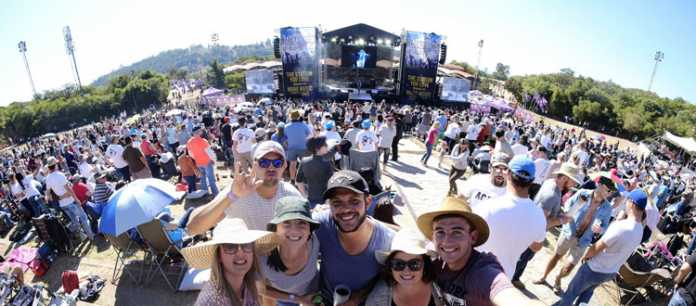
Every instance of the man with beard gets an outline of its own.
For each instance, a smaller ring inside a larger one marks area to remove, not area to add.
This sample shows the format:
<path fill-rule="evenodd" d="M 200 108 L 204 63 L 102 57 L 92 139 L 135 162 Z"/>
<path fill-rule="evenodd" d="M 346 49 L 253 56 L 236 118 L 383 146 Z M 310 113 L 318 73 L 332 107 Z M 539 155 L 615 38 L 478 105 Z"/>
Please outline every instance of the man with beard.
<path fill-rule="evenodd" d="M 480 173 L 472 176 L 466 180 L 463 187 L 461 196 L 466 199 L 472 208 L 473 210 L 480 203 L 488 199 L 495 198 L 504 195 L 506 190 L 505 183 L 506 185 L 505 173 L 508 168 L 507 164 L 511 157 L 501 152 L 497 152 L 493 154 L 490 166 L 490 174 L 484 173 Z"/>
<path fill-rule="evenodd" d="M 279 198 L 290 196 L 302 197 L 295 187 L 288 183 L 280 180 L 286 167 L 285 152 L 281 145 L 273 141 L 265 141 L 258 144 L 253 153 L 254 160 L 251 173 L 244 173 L 239 163 L 235 163 L 234 178 L 231 190 L 221 193 L 210 202 L 197 208 L 193 211 L 187 224 L 187 231 L 193 235 L 200 234 L 213 227 L 224 218 L 242 218 L 252 230 L 264 230 L 274 214 L 275 204 Z"/>
<path fill-rule="evenodd" d="M 563 213 L 561 205 L 562 195 L 569 191 L 573 187 L 581 183 L 580 176 L 580 171 L 578 167 L 570 163 L 564 163 L 558 171 L 554 172 L 555 178 L 544 181 L 534 199 L 534 203 L 543 209 L 547 224 L 547 230 L 557 226 L 571 221 L 572 219 Z M 520 278 L 524 271 L 528 263 L 534 256 L 535 252 L 529 247 L 519 258 L 512 280 L 513 285 L 520 289 L 525 287 Z"/>
<path fill-rule="evenodd" d="M 320 243 L 320 251 L 322 258 L 320 269 L 321 277 L 321 291 L 325 305 L 333 305 L 333 292 L 337 286 L 342 285 L 349 287 L 352 291 L 349 301 L 341 305 L 359 305 L 365 299 L 381 270 L 381 266 L 374 256 L 375 251 L 386 250 L 390 248 L 394 232 L 384 224 L 366 215 L 371 200 L 367 183 L 356 171 L 343 170 L 335 173 L 329 180 L 326 190 L 323 195 L 328 201 L 329 209 L 315 214 L 314 218 L 321 223 L 316 233 Z"/>

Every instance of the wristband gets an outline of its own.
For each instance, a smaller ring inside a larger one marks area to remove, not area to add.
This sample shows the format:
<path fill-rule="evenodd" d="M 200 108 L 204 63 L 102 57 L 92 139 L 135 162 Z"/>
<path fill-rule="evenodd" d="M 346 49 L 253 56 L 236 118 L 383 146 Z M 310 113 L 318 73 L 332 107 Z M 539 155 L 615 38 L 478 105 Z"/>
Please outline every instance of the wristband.
<path fill-rule="evenodd" d="M 228 192 L 227 196 L 231 203 L 233 203 L 239 200 L 239 197 L 234 194 L 235 193 L 231 191 L 229 192 Z"/>

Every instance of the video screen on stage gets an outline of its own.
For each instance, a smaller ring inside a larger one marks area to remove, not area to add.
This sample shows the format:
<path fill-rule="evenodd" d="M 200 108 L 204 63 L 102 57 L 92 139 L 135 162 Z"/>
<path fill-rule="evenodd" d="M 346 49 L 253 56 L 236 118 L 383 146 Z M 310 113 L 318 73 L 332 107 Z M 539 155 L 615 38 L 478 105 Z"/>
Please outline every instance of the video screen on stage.
<path fill-rule="evenodd" d="M 435 79 L 437 72 L 440 48 L 442 41 L 442 37 L 434 33 L 415 32 L 407 31 L 405 35 L 405 46 L 403 49 L 404 54 L 403 73 L 403 80 L 402 93 L 407 103 L 425 100 L 432 100 L 434 93 L 435 83 Z"/>
<path fill-rule="evenodd" d="M 267 69 L 255 69 L 246 71 L 245 76 L 246 83 L 247 93 L 254 94 L 273 94 L 275 90 L 273 75 L 272 71 Z"/>
<path fill-rule="evenodd" d="M 285 81 L 285 90 L 287 95 L 297 97 L 310 97 L 315 91 L 317 86 L 318 62 L 317 52 L 318 30 L 314 28 L 285 27 L 280 29 L 281 51 L 281 57 L 283 64 L 283 70 Z"/>
<path fill-rule="evenodd" d="M 373 46 L 343 46 L 341 53 L 341 67 L 356 68 L 362 69 L 365 68 L 375 68 L 377 59 L 377 48 Z"/>
<path fill-rule="evenodd" d="M 462 102 L 468 102 L 468 93 L 470 89 L 470 81 L 466 79 L 450 77 L 444 77 L 442 81 L 442 85 L 441 100 L 445 101 Z"/>

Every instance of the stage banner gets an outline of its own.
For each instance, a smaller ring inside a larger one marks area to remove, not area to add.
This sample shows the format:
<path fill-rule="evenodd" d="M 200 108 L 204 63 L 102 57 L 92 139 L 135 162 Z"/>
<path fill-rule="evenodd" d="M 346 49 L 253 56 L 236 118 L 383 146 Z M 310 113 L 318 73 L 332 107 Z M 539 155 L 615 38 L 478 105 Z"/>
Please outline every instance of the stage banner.
<path fill-rule="evenodd" d="M 294 97 L 301 97 L 307 99 L 311 98 L 318 89 L 319 71 L 318 45 L 319 32 L 317 28 L 313 28 L 285 27 L 280 29 L 281 49 L 281 56 L 283 68 L 284 88 L 284 92 L 287 96 Z"/>
<path fill-rule="evenodd" d="M 247 93 L 254 94 L 274 94 L 274 85 L 273 74 L 271 70 L 265 69 L 255 69 L 246 71 L 245 76 L 246 83 Z"/>
<path fill-rule="evenodd" d="M 434 33 L 430 33 L 407 31 L 403 40 L 404 42 L 402 62 L 402 84 L 400 91 L 403 103 L 413 103 L 417 102 L 426 103 L 432 103 L 434 97 L 436 84 L 435 80 L 437 73 L 438 62 L 440 50 L 440 46 L 442 42 L 442 36 Z"/>
<path fill-rule="evenodd" d="M 441 100 L 445 101 L 460 102 L 468 102 L 468 94 L 470 90 L 470 81 L 466 79 L 450 77 L 444 77 L 442 81 L 442 85 Z"/>

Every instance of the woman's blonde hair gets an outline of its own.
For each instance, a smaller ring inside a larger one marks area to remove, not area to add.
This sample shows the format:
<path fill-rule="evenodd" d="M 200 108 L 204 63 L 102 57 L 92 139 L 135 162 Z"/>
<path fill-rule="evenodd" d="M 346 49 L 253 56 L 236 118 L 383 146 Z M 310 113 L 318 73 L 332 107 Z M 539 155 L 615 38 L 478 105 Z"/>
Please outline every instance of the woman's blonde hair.
<path fill-rule="evenodd" d="M 435 121 L 432 125 L 431 128 L 439 129 L 440 127 L 440 123 L 439 121 Z"/>
<path fill-rule="evenodd" d="M 216 249 L 215 254 L 212 261 L 211 268 L 210 282 L 219 292 L 230 300 L 232 306 L 240 306 L 244 305 L 243 300 L 244 296 L 238 297 L 225 279 L 223 274 L 224 268 L 220 259 L 221 246 L 219 244 Z M 258 299 L 258 292 L 256 286 L 256 276 L 258 269 L 256 256 L 254 253 L 252 267 L 246 274 L 243 281 L 244 287 L 251 293 L 251 297 Z"/>

